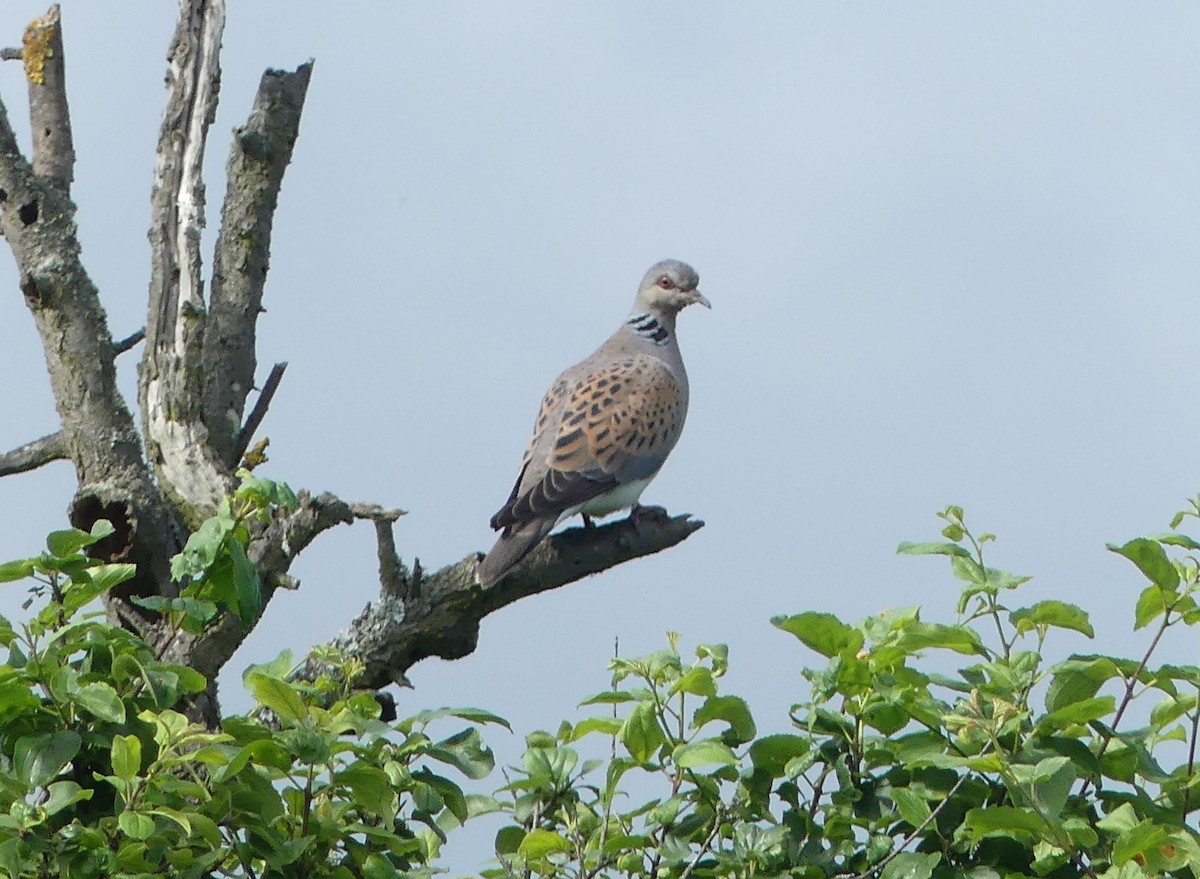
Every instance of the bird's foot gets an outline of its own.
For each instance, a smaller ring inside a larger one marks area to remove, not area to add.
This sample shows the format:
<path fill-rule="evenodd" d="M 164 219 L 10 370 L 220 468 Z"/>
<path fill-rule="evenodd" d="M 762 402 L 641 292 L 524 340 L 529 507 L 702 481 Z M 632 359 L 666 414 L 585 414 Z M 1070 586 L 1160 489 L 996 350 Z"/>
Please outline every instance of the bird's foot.
<path fill-rule="evenodd" d="M 580 514 L 585 530 L 591 530 L 596 527 L 593 519 L 588 514 L 580 512 Z"/>
<path fill-rule="evenodd" d="M 630 510 L 629 518 L 635 529 L 640 532 L 640 525 L 643 518 L 650 520 L 663 520 L 667 518 L 667 510 L 663 507 L 654 505 L 646 506 L 635 504 Z"/>

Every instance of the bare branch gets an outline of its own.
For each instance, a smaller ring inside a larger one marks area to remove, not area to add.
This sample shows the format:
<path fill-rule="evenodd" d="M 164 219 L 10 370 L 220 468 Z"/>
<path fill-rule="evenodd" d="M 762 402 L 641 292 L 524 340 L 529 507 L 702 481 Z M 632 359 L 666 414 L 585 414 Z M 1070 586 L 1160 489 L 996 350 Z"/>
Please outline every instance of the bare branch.
<path fill-rule="evenodd" d="M 357 502 L 353 502 L 349 506 L 354 518 L 379 522 L 393 523 L 403 516 L 407 515 L 406 511 L 393 508 L 385 508 L 379 505 Z"/>
<path fill-rule="evenodd" d="M 212 454 L 202 416 L 201 391 L 204 381 L 201 359 L 205 319 L 205 309 L 199 245 L 204 224 L 204 188 L 201 174 L 208 129 L 215 113 L 220 76 L 219 53 L 225 18 L 224 0 L 181 0 L 179 17 L 168 60 L 168 96 L 157 148 L 150 234 L 152 261 L 146 341 L 139 384 L 139 394 L 148 451 L 164 489 L 184 511 L 191 525 L 196 525 L 214 509 L 226 490 L 232 467 L 219 467 Z"/>
<path fill-rule="evenodd" d="M 234 461 L 240 460 L 245 454 L 254 435 L 266 414 L 275 393 L 281 381 L 288 364 L 285 360 L 274 365 L 245 424 L 242 428 L 238 436 L 235 448 Z"/>
<path fill-rule="evenodd" d="M 30 471 L 57 460 L 70 459 L 64 434 L 61 430 L 0 455 L 0 477 Z"/>
<path fill-rule="evenodd" d="M 114 343 L 113 349 L 114 357 L 128 351 L 134 347 L 145 338 L 145 328 L 143 327 L 124 339 Z"/>
<path fill-rule="evenodd" d="M 18 61 L 23 60 L 23 52 L 21 49 L 13 47 L 9 47 L 0 49 L 0 60 L 5 61 L 17 60 Z"/>
<path fill-rule="evenodd" d="M 481 555 L 476 553 L 423 579 L 419 588 L 410 588 L 403 597 L 385 580 L 379 600 L 367 607 L 331 645 L 363 660 L 367 670 L 358 685 L 374 689 L 406 681 L 405 673 L 416 661 L 433 656 L 451 659 L 467 656 L 476 646 L 480 621 L 488 614 L 522 598 L 559 587 L 624 562 L 661 551 L 681 542 L 705 524 L 685 514 L 677 517 L 642 517 L 637 527 L 628 519 L 601 527 L 571 529 L 547 539 L 507 576 L 489 588 L 479 586 L 473 577 Z M 310 680 L 327 671 L 311 656 L 300 675 Z"/>
<path fill-rule="evenodd" d="M 44 16 L 30 23 L 24 34 L 22 55 L 28 84 L 33 148 L 33 167 L 35 174 L 64 193 L 68 193 L 72 182 L 75 158 L 66 90 L 65 65 L 59 6 L 55 3 Z"/>
<path fill-rule="evenodd" d="M 292 156 L 312 67 L 312 62 L 300 65 L 295 71 L 267 70 L 263 75 L 247 122 L 235 132 L 227 167 L 227 189 L 222 211 L 222 223 L 215 249 L 209 315 L 204 337 L 204 416 L 214 453 L 230 467 L 242 457 L 257 424 L 251 419 L 239 433 L 238 429 L 256 370 L 255 345 L 256 327 L 268 271 L 273 220 L 284 175 Z M 259 402 L 264 406 L 270 400 L 265 387 Z"/>
<path fill-rule="evenodd" d="M 393 528 L 393 521 L 385 518 L 376 518 L 374 524 L 377 538 L 379 571 L 381 594 L 393 598 L 406 598 L 409 589 L 408 573 L 396 550 Z"/>

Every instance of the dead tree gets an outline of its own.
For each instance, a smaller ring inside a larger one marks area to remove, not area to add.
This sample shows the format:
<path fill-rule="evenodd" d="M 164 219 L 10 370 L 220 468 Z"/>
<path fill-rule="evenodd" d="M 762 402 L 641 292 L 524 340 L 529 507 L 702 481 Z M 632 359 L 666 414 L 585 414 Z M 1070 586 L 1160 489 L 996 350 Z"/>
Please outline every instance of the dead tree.
<path fill-rule="evenodd" d="M 179 0 L 179 20 L 168 53 L 167 95 L 153 175 L 148 308 L 145 330 L 114 343 L 99 292 L 81 261 L 70 194 L 74 160 L 59 7 L 28 25 L 20 48 L 3 50 L 3 58 L 24 63 L 33 136 L 30 161 L 22 152 L 0 101 L 0 228 L 15 258 L 21 293 L 40 334 L 61 428 L 0 457 L 0 477 L 68 458 L 75 466 L 78 486 L 68 508 L 70 523 L 86 531 L 101 517 L 117 528 L 97 549 L 105 559 L 137 563 L 137 576 L 106 599 L 109 617 L 212 680 L 249 632 L 233 615 L 225 615 L 201 634 L 171 638 L 161 619 L 130 601 L 131 596 L 171 595 L 170 560 L 236 484 L 235 474 L 287 365 L 275 364 L 246 414 L 258 370 L 255 356 L 256 332 L 267 277 L 273 217 L 285 171 L 295 146 L 312 63 L 263 73 L 249 118 L 232 135 L 224 201 L 206 297 L 200 246 L 206 203 L 201 171 L 208 131 L 217 106 L 224 0 Z M 359 687 L 376 689 L 405 680 L 406 669 L 425 657 L 458 658 L 474 650 L 481 618 L 511 602 L 677 544 L 704 524 L 686 516 L 567 531 L 544 542 L 516 571 L 489 589 L 475 584 L 476 552 L 429 575 L 406 567 L 397 555 L 391 526 L 401 512 L 373 504 L 347 502 L 330 494 L 300 492 L 298 506 L 256 529 L 248 553 L 259 574 L 264 607 L 276 589 L 294 586 L 287 573 L 294 559 L 324 530 L 359 519 L 372 519 L 378 538 L 380 594 L 332 643 L 366 664 Z M 142 432 L 116 385 L 115 359 L 144 340 L 137 390 Z M 203 714 L 216 717 L 215 691 Z"/>

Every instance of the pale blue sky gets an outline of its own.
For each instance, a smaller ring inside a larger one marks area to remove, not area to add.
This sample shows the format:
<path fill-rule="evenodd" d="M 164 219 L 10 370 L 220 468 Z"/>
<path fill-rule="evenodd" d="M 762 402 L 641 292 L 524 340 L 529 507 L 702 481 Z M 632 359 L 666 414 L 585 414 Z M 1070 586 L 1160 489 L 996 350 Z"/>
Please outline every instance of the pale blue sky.
<path fill-rule="evenodd" d="M 281 201 L 258 360 L 291 362 L 263 431 L 272 438 L 270 477 L 410 510 L 396 530 L 401 553 L 431 569 L 491 545 L 487 519 L 507 495 L 541 393 L 555 373 L 589 353 L 621 320 L 644 269 L 665 256 L 692 262 L 715 309 L 684 313 L 679 333 L 693 388 L 685 437 L 644 500 L 702 516 L 709 525 L 679 548 L 514 606 L 485 621 L 479 651 L 464 661 L 418 665 L 400 709 L 447 703 L 480 705 L 509 716 L 519 730 L 556 725 L 583 695 L 604 687 L 614 636 L 628 655 L 660 648 L 665 630 L 731 645 L 731 687 L 749 696 L 763 730 L 784 727 L 786 706 L 807 694 L 798 669 L 814 659 L 767 623 L 769 615 L 817 608 L 855 619 L 890 606 L 924 604 L 931 619 L 948 617 L 957 588 L 936 560 L 896 558 L 896 543 L 936 535 L 935 510 L 959 502 L 974 525 L 1000 534 L 992 563 L 1036 576 L 1025 597 L 1074 599 L 1091 610 L 1101 637 L 1063 636 L 1059 649 L 1141 651 L 1145 638 L 1127 631 L 1139 575 L 1103 545 L 1161 529 L 1197 488 L 1196 322 L 1200 229 L 1200 7 L 1183 3 L 519 3 L 431 4 L 367 2 L 340 16 L 323 3 L 232 3 L 225 41 L 223 99 L 209 149 L 210 216 L 218 216 L 229 130 L 245 116 L 261 69 L 317 59 L 300 138 Z M 75 192 L 85 256 L 120 337 L 144 324 L 149 186 L 173 4 L 63 1 L 78 166 Z M 298 564 L 303 590 L 279 596 L 231 668 L 327 638 L 376 594 L 373 531 L 365 524 L 328 534 Z M 0 254 L 0 340 L 9 376 L 0 386 L 0 447 L 12 447 L 56 428 L 37 341 L 8 256 Z M 5 518 L 0 557 L 26 555 L 60 519 L 74 485 L 69 465 L 0 481 Z M 0 43 L 11 45 L 43 6 L 11 1 L 0 10 Z M 0 94 L 24 131 L 24 87 L 17 64 L 0 65 Z M 234 673 L 223 688 L 227 711 L 243 707 Z M 1195 662 L 1194 647 L 1179 644 L 1176 659 Z M 121 361 L 129 385 L 136 354 Z M 20 602 L 0 594 L 0 613 Z"/>

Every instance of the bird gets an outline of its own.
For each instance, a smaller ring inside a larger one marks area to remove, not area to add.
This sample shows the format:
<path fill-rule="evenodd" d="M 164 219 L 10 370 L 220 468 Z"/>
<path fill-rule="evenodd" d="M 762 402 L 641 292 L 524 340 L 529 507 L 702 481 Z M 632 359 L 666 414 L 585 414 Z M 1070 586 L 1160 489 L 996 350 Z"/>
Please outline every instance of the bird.
<path fill-rule="evenodd" d="M 691 266 L 678 260 L 664 260 L 651 267 L 642 279 L 628 317 L 592 355 L 561 373 L 545 393 L 509 499 L 491 518 L 490 527 L 501 532 L 495 544 L 478 565 L 474 577 L 484 588 L 501 580 L 559 523 L 581 513 L 586 527 L 592 519 L 628 509 L 636 526 L 642 493 L 661 468 L 681 435 L 688 407 L 689 385 L 676 336 L 676 317 L 691 304 L 713 307 L 698 288 L 699 276 Z"/>

